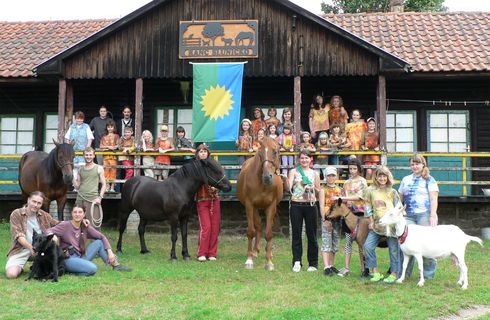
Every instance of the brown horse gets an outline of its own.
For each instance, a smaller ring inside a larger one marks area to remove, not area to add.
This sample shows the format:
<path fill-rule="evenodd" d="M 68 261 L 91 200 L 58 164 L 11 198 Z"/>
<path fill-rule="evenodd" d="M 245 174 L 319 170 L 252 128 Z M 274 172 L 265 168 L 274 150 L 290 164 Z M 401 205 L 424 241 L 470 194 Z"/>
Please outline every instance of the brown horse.
<path fill-rule="evenodd" d="M 279 144 L 273 139 L 267 137 L 260 143 L 260 147 L 254 156 L 246 161 L 243 165 L 237 181 L 237 194 L 238 198 L 246 210 L 248 226 L 247 236 L 248 238 L 248 256 L 245 265 L 246 269 L 253 269 L 253 258 L 258 256 L 260 243 L 262 235 L 262 229 L 261 218 L 259 214 L 259 209 L 264 209 L 266 214 L 266 259 L 265 270 L 273 270 L 274 266 L 272 262 L 272 228 L 278 205 L 283 196 L 283 182 L 280 176 L 275 173 L 280 169 L 279 150 Z M 252 249 L 252 239 L 255 238 L 254 248 Z"/>
<path fill-rule="evenodd" d="M 54 141 L 56 147 L 49 153 L 38 151 L 31 151 L 24 154 L 21 159 L 19 165 L 19 185 L 21 189 L 24 200 L 26 200 L 30 193 L 34 191 L 40 191 L 44 193 L 45 197 L 43 207 L 44 210 L 49 210 L 49 205 L 51 201 L 56 200 L 58 209 L 58 220 L 63 220 L 63 212 L 67 199 L 67 188 L 71 185 L 73 178 L 73 166 L 74 150 L 71 144 L 62 143 L 60 144 Z"/>
<path fill-rule="evenodd" d="M 369 269 L 366 267 L 363 249 L 369 230 L 368 226 L 369 224 L 369 219 L 363 217 L 359 217 L 353 214 L 349 208 L 340 199 L 334 203 L 330 209 L 330 211 L 326 213 L 326 219 L 330 219 L 343 218 L 347 226 L 351 231 L 355 231 L 355 236 L 354 240 L 356 241 L 358 245 L 360 262 L 361 271 L 361 275 L 367 277 L 369 274 Z M 386 247 L 385 242 L 380 242 L 379 247 Z"/>

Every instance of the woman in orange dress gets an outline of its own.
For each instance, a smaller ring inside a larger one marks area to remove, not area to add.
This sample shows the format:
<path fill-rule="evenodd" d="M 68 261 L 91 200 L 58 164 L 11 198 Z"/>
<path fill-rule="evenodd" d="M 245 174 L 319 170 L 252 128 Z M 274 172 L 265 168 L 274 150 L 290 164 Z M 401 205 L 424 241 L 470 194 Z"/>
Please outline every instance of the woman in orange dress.
<path fill-rule="evenodd" d="M 101 139 L 100 145 L 100 149 L 104 151 L 114 151 L 118 149 L 119 135 L 115 131 L 115 122 L 111 119 L 109 119 L 106 124 L 106 133 Z M 117 156 L 113 155 L 103 155 L 104 174 L 106 179 L 108 192 L 114 192 L 115 190 L 114 186 L 115 184 L 117 169 L 115 166 L 117 166 Z M 110 166 L 112 167 L 105 167 Z"/>
<path fill-rule="evenodd" d="M 360 150 L 362 143 L 362 138 L 367 129 L 367 126 L 363 119 L 361 119 L 361 115 L 360 110 L 356 109 L 352 111 L 352 122 L 348 123 L 346 127 L 346 137 L 350 140 L 351 144 L 351 150 Z"/>

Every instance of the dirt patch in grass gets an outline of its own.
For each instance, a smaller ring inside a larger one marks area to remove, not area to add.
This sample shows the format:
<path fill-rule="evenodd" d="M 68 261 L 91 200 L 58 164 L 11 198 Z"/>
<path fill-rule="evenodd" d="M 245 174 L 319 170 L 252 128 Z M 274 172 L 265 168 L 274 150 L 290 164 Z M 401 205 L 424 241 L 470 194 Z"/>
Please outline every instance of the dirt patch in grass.
<path fill-rule="evenodd" d="M 450 320 L 475 319 L 484 316 L 490 316 L 490 306 L 482 305 L 475 305 L 468 308 L 462 309 L 457 313 L 459 314 L 454 314 L 442 317 L 432 319 L 435 320 Z"/>

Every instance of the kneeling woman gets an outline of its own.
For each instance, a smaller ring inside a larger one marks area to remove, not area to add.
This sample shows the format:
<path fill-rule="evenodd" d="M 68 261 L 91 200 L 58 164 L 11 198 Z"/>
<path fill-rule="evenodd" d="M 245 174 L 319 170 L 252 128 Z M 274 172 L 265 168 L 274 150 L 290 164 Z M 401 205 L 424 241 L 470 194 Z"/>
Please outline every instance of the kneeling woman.
<path fill-rule="evenodd" d="M 55 234 L 59 239 L 61 248 L 65 251 L 69 252 L 69 257 L 65 261 L 67 272 L 82 276 L 89 276 L 97 273 L 97 266 L 91 261 L 98 255 L 107 264 L 112 266 L 114 270 L 121 271 L 131 271 L 131 269 L 118 263 L 117 259 L 112 250 L 107 237 L 90 225 L 87 228 L 82 222 L 85 216 L 85 212 L 84 208 L 74 205 L 72 212 L 72 219 L 69 221 L 64 221 L 55 226 L 47 230 L 47 234 Z M 86 243 L 87 239 L 95 240 L 86 248 Z"/>
<path fill-rule="evenodd" d="M 394 283 L 397 278 L 397 273 L 399 269 L 399 245 L 395 233 L 394 226 L 380 226 L 379 221 L 384 214 L 390 209 L 396 206 L 400 200 L 398 192 L 392 188 L 393 182 L 393 176 L 387 167 L 384 166 L 377 169 L 374 174 L 373 181 L 373 185 L 368 188 L 365 196 L 366 210 L 366 216 L 370 219 L 368 235 L 364 245 L 364 251 L 367 267 L 372 270 L 372 275 L 371 282 L 377 282 L 382 280 L 386 283 Z M 383 280 L 383 276 L 378 269 L 375 250 L 381 237 L 386 236 L 386 240 L 389 248 L 390 264 L 390 268 L 391 274 Z"/>

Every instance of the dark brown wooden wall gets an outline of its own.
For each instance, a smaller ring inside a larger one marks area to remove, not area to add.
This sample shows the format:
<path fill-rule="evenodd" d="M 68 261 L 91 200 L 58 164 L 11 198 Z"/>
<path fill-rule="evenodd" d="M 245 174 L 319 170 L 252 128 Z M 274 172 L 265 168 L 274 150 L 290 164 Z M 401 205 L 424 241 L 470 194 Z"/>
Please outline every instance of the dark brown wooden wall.
<path fill-rule="evenodd" d="M 378 71 L 378 58 L 366 50 L 338 36 L 315 23 L 272 1 L 260 0 L 172 0 L 164 3 L 150 12 L 94 44 L 66 61 L 65 77 L 69 79 L 95 78 L 192 78 L 192 70 L 188 60 L 178 59 L 178 36 L 179 20 L 226 20 L 259 19 L 259 59 L 249 59 L 244 71 L 247 77 L 278 76 L 293 76 L 298 74 L 300 36 L 304 36 L 304 76 L 326 76 L 375 75 Z M 292 15 L 297 15 L 296 30 L 292 30 Z M 201 59 L 210 63 L 213 59 Z M 224 58 L 218 61 L 231 61 Z"/>

